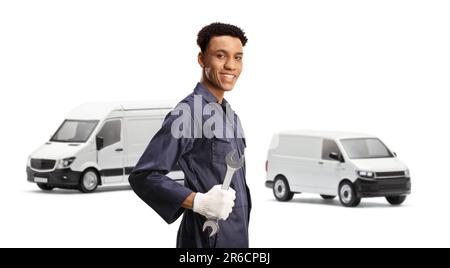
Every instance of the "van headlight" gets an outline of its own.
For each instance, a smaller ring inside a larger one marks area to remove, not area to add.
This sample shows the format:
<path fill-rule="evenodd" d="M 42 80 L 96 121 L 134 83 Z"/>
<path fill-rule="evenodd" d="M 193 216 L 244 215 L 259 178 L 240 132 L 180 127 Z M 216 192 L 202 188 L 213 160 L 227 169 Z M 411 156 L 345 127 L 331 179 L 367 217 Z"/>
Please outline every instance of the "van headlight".
<path fill-rule="evenodd" d="M 31 156 L 29 156 L 27 162 L 27 166 L 30 167 L 31 167 Z"/>
<path fill-rule="evenodd" d="M 68 158 L 62 159 L 58 161 L 58 165 L 57 168 L 60 169 L 64 169 L 70 167 L 71 163 L 72 164 L 76 158 L 75 157 L 72 157 Z"/>
<path fill-rule="evenodd" d="M 357 171 L 358 176 L 365 178 L 374 178 L 375 173 L 374 172 L 366 171 Z"/>
<path fill-rule="evenodd" d="M 410 177 L 410 172 L 408 168 L 406 171 L 405 169 L 404 175 L 405 173 L 405 177 Z"/>

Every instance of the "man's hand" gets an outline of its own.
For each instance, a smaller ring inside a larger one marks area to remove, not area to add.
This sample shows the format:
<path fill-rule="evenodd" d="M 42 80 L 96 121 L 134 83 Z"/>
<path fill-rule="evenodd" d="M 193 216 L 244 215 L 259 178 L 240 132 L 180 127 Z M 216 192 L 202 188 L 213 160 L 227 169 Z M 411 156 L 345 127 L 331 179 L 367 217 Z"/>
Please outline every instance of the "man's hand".
<path fill-rule="evenodd" d="M 201 193 L 196 193 L 194 198 L 193 211 L 202 215 L 208 218 L 215 219 L 219 219 L 226 220 L 231 212 L 234 205 L 235 196 L 235 192 L 231 187 L 227 190 L 222 190 L 220 185 L 216 185 L 205 194 Z"/>

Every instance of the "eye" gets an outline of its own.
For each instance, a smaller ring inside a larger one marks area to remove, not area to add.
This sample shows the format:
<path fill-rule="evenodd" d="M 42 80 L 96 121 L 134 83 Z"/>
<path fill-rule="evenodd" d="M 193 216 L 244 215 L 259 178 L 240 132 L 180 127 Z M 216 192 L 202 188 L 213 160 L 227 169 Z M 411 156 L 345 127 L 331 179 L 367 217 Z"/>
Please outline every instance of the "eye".
<path fill-rule="evenodd" d="M 242 56 L 236 56 L 235 59 L 237 61 L 241 61 L 242 60 Z"/>
<path fill-rule="evenodd" d="M 217 54 L 217 58 L 220 59 L 224 59 L 225 57 L 225 55 L 221 54 Z"/>

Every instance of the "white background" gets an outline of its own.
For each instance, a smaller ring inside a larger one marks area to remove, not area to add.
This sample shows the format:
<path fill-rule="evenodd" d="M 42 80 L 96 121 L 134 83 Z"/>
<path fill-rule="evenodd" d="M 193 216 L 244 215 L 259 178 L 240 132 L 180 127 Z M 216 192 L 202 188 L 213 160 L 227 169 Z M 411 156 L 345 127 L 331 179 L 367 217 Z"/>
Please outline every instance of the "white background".
<path fill-rule="evenodd" d="M 240 116 L 247 136 L 248 183 L 252 191 L 254 206 L 250 223 L 250 247 L 438 247 L 450 245 L 450 219 L 448 215 L 449 163 L 448 91 L 450 87 L 450 4 L 446 1 L 210 1 L 4 1 L 0 2 L 0 60 L 1 128 L 0 247 L 174 247 L 179 221 L 169 226 L 127 188 L 104 189 L 95 194 L 82 194 L 75 191 L 58 190 L 45 194 L 26 180 L 25 166 L 28 155 L 48 139 L 71 109 L 83 102 L 181 99 L 191 92 L 200 77 L 200 69 L 197 63 L 196 35 L 202 26 L 217 21 L 236 24 L 246 31 L 249 41 L 245 48 L 244 71 L 234 90 L 226 97 Z M 270 189 L 264 188 L 266 152 L 273 132 L 284 129 L 315 129 L 365 132 L 379 136 L 410 168 L 413 181 L 413 193 L 402 207 L 389 207 L 383 198 L 364 199 L 360 207 L 352 209 L 342 208 L 337 201 L 325 202 L 315 195 L 298 195 L 289 203 L 276 202 Z"/>

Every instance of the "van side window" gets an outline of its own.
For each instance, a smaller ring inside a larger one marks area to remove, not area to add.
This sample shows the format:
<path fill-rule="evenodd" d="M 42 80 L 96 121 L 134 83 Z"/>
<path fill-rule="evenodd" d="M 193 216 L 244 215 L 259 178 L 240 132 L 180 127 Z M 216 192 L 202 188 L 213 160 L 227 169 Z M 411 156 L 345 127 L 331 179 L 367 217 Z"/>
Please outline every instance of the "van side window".
<path fill-rule="evenodd" d="M 327 160 L 334 160 L 329 157 L 329 156 L 332 152 L 336 153 L 339 155 L 341 155 L 341 153 L 335 141 L 329 139 L 325 139 L 323 140 L 322 153 L 322 159 Z"/>
<path fill-rule="evenodd" d="M 121 121 L 119 120 L 112 120 L 106 122 L 98 134 L 98 136 L 103 137 L 104 141 L 103 143 L 103 147 L 107 147 L 108 146 L 116 143 L 120 141 L 121 137 Z"/>

